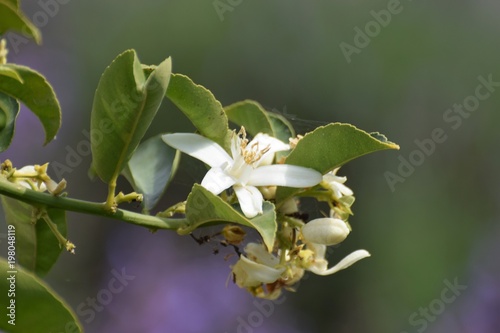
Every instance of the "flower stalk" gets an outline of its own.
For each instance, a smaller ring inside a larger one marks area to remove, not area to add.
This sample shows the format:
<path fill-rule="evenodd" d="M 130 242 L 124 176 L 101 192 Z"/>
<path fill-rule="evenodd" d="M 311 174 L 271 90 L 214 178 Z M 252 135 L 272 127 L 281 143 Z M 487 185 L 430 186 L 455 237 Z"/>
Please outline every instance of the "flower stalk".
<path fill-rule="evenodd" d="M 67 251 L 73 254 L 75 254 L 75 250 L 76 246 L 62 235 L 58 229 L 57 225 L 52 221 L 49 215 L 46 210 L 47 209 L 41 209 L 38 215 L 38 219 L 37 220 L 40 218 L 44 220 L 54 235 L 57 239 L 60 245 L 60 246 L 64 247 Z"/>

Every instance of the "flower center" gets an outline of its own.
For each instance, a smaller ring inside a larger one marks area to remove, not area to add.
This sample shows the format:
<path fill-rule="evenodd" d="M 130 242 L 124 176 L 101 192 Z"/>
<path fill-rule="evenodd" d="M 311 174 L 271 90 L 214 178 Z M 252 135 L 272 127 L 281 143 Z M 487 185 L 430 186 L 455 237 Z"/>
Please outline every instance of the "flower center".
<path fill-rule="evenodd" d="M 246 164 L 251 165 L 256 162 L 260 160 L 264 154 L 270 150 L 270 145 L 268 145 L 261 150 L 259 146 L 259 142 L 255 142 L 248 146 L 248 140 L 246 137 L 246 132 L 243 126 L 239 131 L 238 136 L 241 135 L 240 154 L 243 158 Z"/>

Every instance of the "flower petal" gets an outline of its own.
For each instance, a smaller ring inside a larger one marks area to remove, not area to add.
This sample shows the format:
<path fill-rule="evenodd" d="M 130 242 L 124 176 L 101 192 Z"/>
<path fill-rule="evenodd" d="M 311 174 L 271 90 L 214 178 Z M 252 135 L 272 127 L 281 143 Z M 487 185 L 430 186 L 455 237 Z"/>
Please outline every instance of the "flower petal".
<path fill-rule="evenodd" d="M 38 173 L 33 165 L 29 165 L 21 168 L 17 170 L 16 171 L 17 174 L 27 178 L 33 176 L 32 180 L 33 184 L 37 187 L 39 192 L 45 192 L 47 189 L 45 183 L 37 181 L 36 177 L 38 176 Z M 21 180 L 16 181 L 16 184 L 17 183 L 24 187 L 29 189 L 33 189 L 28 181 L 20 179 Z"/>
<path fill-rule="evenodd" d="M 281 186 L 296 187 L 298 188 L 311 187 L 318 184 L 322 179 L 321 173 L 309 168 L 291 165 L 280 164 L 276 165 L 262 166 L 254 169 L 248 180 L 248 185 L 259 186 L 268 186 L 272 185 Z"/>
<path fill-rule="evenodd" d="M 337 176 L 333 174 L 332 173 L 331 171 L 323 176 L 323 181 L 329 183 L 333 182 L 340 183 L 345 183 L 347 179 L 348 178 L 344 176 L 344 177 Z"/>
<path fill-rule="evenodd" d="M 333 274 L 350 266 L 358 261 L 371 255 L 365 250 L 357 250 L 347 256 L 343 259 L 336 265 L 326 270 L 318 269 L 318 267 L 312 266 L 308 269 L 312 272 L 318 275 L 324 276 Z"/>
<path fill-rule="evenodd" d="M 201 183 L 202 186 L 212 193 L 216 195 L 220 194 L 221 192 L 235 184 L 235 180 L 231 177 L 225 173 L 223 169 L 218 167 L 212 167 L 206 174 L 203 179 Z"/>
<path fill-rule="evenodd" d="M 257 143 L 263 148 L 269 145 L 270 151 L 275 152 L 281 151 L 288 150 L 290 149 L 290 145 L 283 142 L 282 141 L 267 134 L 262 133 L 258 133 L 249 144 L 249 146 L 253 146 L 251 145 Z"/>
<path fill-rule="evenodd" d="M 341 183 L 336 183 L 334 188 L 342 194 L 340 195 L 336 195 L 339 197 L 343 195 L 347 196 L 351 196 L 354 194 L 352 190 L 343 184 Z"/>
<path fill-rule="evenodd" d="M 38 173 L 33 165 L 28 165 L 16 170 L 18 173 L 29 174 L 33 174 L 34 178 L 35 177 L 39 174 Z"/>
<path fill-rule="evenodd" d="M 233 266 L 232 271 L 235 276 L 235 280 L 236 284 L 240 287 L 255 287 L 260 285 L 263 283 L 272 283 L 279 279 L 281 275 L 286 269 L 283 267 L 278 269 L 261 264 L 255 262 L 241 255 L 237 263 Z"/>
<path fill-rule="evenodd" d="M 212 167 L 222 166 L 224 163 L 233 164 L 232 159 L 224 149 L 216 143 L 200 135 L 192 133 L 176 133 L 172 134 L 166 134 L 162 136 L 162 140 L 167 144 L 189 155 L 202 161 Z"/>
<path fill-rule="evenodd" d="M 325 259 L 326 251 L 327 248 L 326 245 L 310 243 L 307 243 L 307 248 L 313 251 L 315 260 L 323 260 Z"/>
<path fill-rule="evenodd" d="M 257 188 L 252 186 L 240 186 L 236 185 L 232 187 L 234 189 L 242 210 L 244 214 L 247 218 L 252 218 L 261 213 L 262 213 L 263 196 Z"/>
<path fill-rule="evenodd" d="M 254 144 L 258 144 L 260 149 L 269 148 L 269 150 L 256 162 L 255 166 L 271 165 L 274 159 L 275 152 L 290 150 L 290 145 L 283 142 L 273 137 L 268 135 L 269 134 L 258 133 L 248 145 L 250 148 Z"/>
<path fill-rule="evenodd" d="M 262 244 L 250 242 L 245 247 L 245 252 L 250 259 L 258 263 L 273 267 L 279 265 L 279 258 L 268 252 L 267 248 Z"/>

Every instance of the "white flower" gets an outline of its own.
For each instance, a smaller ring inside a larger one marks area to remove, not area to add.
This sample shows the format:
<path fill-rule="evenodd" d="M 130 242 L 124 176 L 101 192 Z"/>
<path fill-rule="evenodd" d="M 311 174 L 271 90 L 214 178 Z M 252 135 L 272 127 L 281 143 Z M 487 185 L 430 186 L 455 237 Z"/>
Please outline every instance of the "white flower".
<path fill-rule="evenodd" d="M 345 240 L 348 235 L 350 231 L 348 227 L 344 221 L 336 218 L 319 218 L 311 221 L 306 224 L 301 228 L 301 232 L 305 242 L 326 245 L 335 245 L 340 243 Z"/>
<path fill-rule="evenodd" d="M 341 177 L 336 175 L 337 171 L 341 168 L 339 167 L 328 173 L 323 176 L 322 185 L 327 188 L 331 189 L 333 194 L 334 199 L 338 199 L 344 196 L 352 196 L 353 192 L 351 189 L 344 185 L 347 179 L 346 177 Z"/>
<path fill-rule="evenodd" d="M 245 288 L 257 287 L 263 284 L 268 284 L 277 281 L 285 271 L 286 267 L 277 267 L 279 263 L 279 259 L 267 251 L 263 244 L 250 243 L 244 248 L 247 256 L 241 255 L 239 260 L 232 268 L 236 284 L 240 287 Z"/>
<path fill-rule="evenodd" d="M 217 195 L 232 186 L 235 192 L 244 215 L 249 218 L 254 217 L 262 212 L 263 196 L 256 186 L 284 186 L 301 188 L 314 186 L 320 182 L 322 178 L 321 174 L 312 169 L 297 166 L 280 164 L 276 165 L 264 165 L 273 159 L 274 152 L 288 149 L 288 145 L 268 136 L 258 134 L 250 143 L 246 140 L 242 128 L 243 138 L 238 135 L 234 134 L 231 143 L 231 156 L 218 144 L 198 134 L 185 133 L 167 134 L 162 136 L 163 141 L 177 149 L 208 164 L 211 168 L 202 180 L 201 185 L 211 192 Z"/>

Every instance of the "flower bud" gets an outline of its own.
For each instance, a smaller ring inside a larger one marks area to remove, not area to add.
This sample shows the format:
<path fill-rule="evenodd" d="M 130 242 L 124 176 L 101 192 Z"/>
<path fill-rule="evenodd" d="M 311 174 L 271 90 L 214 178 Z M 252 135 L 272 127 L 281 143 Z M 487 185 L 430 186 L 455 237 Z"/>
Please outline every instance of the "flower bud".
<path fill-rule="evenodd" d="M 38 173 L 37 166 L 29 165 L 21 168 L 17 170 L 14 174 L 16 177 L 15 182 L 29 189 L 33 189 L 43 192 L 47 190 L 45 183 L 38 179 Z M 32 188 L 30 182 L 36 187 Z"/>
<path fill-rule="evenodd" d="M 342 220 L 334 218 L 321 218 L 310 221 L 306 224 L 301 230 L 303 238 L 306 243 L 311 243 L 327 245 L 335 245 L 341 243 L 348 235 L 350 231 L 345 222 Z"/>
<path fill-rule="evenodd" d="M 291 214 L 296 213 L 298 212 L 298 208 L 297 201 L 295 198 L 291 198 L 287 200 L 280 206 L 279 211 L 283 214 Z"/>
<path fill-rule="evenodd" d="M 229 244 L 237 245 L 241 243 L 243 241 L 246 234 L 244 230 L 241 227 L 233 225 L 227 225 L 223 228 L 222 233 L 224 237 Z"/>
<path fill-rule="evenodd" d="M 259 187 L 259 189 L 263 196 L 266 200 L 270 200 L 275 199 L 276 194 L 277 186 L 262 186 L 264 187 Z"/>

